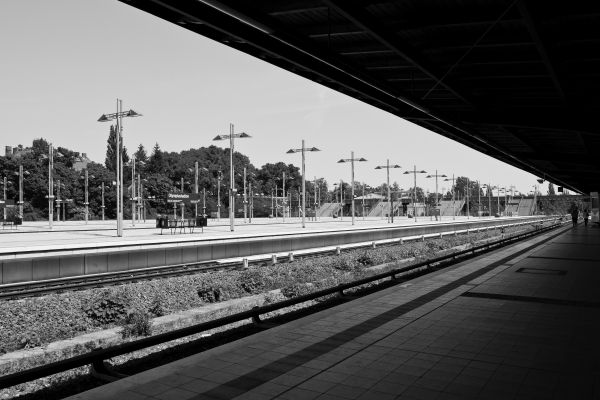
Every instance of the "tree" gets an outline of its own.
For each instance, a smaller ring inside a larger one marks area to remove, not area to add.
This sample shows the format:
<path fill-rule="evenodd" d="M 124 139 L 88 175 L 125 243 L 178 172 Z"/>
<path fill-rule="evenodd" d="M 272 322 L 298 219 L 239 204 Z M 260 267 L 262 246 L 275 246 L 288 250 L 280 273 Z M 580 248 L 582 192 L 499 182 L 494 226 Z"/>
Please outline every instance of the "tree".
<path fill-rule="evenodd" d="M 148 158 L 147 153 L 143 145 L 144 144 L 139 144 L 137 151 L 134 153 L 136 160 L 144 162 L 144 163 L 148 161 Z"/>
<path fill-rule="evenodd" d="M 107 140 L 107 148 L 105 161 L 105 165 L 108 170 L 113 172 L 116 171 L 116 155 L 117 151 L 116 140 L 117 137 L 115 127 L 111 125 L 110 128 L 109 136 Z M 122 163 L 127 163 L 129 160 L 126 147 L 123 146 L 122 136 L 120 136 L 119 146 L 121 150 L 121 157 Z"/>
<path fill-rule="evenodd" d="M 164 159 L 164 155 L 160 148 L 159 144 L 156 142 L 152 153 L 148 161 L 147 170 L 152 173 L 164 173 L 165 163 Z"/>
<path fill-rule="evenodd" d="M 549 182 L 548 187 L 548 195 L 555 195 L 555 191 L 553 183 Z"/>

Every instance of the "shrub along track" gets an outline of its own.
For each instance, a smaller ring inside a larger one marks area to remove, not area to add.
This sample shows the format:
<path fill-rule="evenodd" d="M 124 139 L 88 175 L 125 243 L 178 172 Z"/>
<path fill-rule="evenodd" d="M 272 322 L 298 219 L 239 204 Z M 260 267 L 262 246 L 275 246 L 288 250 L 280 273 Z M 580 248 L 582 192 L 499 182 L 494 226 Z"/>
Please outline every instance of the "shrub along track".
<path fill-rule="evenodd" d="M 254 333 L 270 326 L 274 323 L 282 323 L 335 305 L 347 300 L 347 297 L 334 295 L 351 289 L 355 297 L 412 279 L 418 276 L 444 268 L 470 257 L 478 256 L 487 251 L 481 245 L 473 249 L 464 251 L 437 261 L 421 262 L 414 266 L 402 268 L 391 273 L 380 274 L 374 277 L 365 278 L 356 283 L 346 283 L 330 289 L 322 290 L 317 293 L 301 295 L 299 299 L 292 299 L 262 307 L 261 314 L 266 315 L 279 314 L 269 319 L 269 323 L 247 324 L 207 338 L 198 339 L 199 333 L 205 331 L 204 327 L 188 328 L 185 335 L 167 335 L 166 339 L 172 340 L 169 346 L 164 343 L 168 340 L 158 340 L 154 337 L 139 340 L 135 342 L 147 341 L 148 346 L 135 347 L 137 359 L 131 359 L 131 352 L 118 352 L 102 359 L 111 358 L 119 364 L 118 370 L 130 374 L 139 372 L 189 355 Z M 53 388 L 45 389 L 35 394 L 28 395 L 24 398 L 59 398 L 98 385 L 99 381 L 87 376 L 80 376 L 54 385 Z M 0 377 L 0 388 L 15 382 L 14 376 Z M 489 248 L 493 249 L 515 242 L 509 239 L 501 243 L 496 243 Z M 236 318 L 229 316 L 220 319 L 230 323 L 235 322 Z M 304 309 L 298 306 L 301 301 L 305 304 Z M 129 347 L 135 343 L 119 345 Z M 187 335 L 186 341 L 180 339 Z M 23 371 L 24 375 L 32 371 Z M 542 233 L 548 229 L 538 230 Z M 252 317 L 251 313 L 244 318 Z M 122 355 L 128 353 L 128 358 Z M 384 280 L 390 277 L 395 279 Z M 328 301 L 322 301 L 326 297 Z M 318 298 L 322 299 L 315 303 Z"/>

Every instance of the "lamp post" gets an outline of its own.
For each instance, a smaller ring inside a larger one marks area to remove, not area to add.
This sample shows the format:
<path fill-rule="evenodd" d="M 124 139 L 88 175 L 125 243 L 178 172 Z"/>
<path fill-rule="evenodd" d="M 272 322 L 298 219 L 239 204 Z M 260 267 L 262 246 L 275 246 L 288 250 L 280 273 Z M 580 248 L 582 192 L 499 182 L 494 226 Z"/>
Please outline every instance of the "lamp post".
<path fill-rule="evenodd" d="M 320 151 L 318 148 L 314 147 L 309 148 L 305 147 L 305 141 L 303 138 L 302 143 L 301 149 L 291 149 L 286 152 L 289 154 L 301 152 L 302 156 L 302 200 L 301 204 L 302 214 L 302 228 L 305 228 L 305 222 L 306 200 L 305 173 L 305 152 L 310 151 L 308 152 L 313 152 Z"/>
<path fill-rule="evenodd" d="M 105 218 L 105 188 L 104 181 L 102 181 L 101 184 L 101 207 L 102 219 L 104 222 Z"/>
<path fill-rule="evenodd" d="M 360 162 L 364 162 L 368 161 L 364 158 L 355 158 L 352 150 L 351 155 L 349 159 L 340 159 L 337 163 L 342 163 L 351 162 L 351 207 L 352 221 L 352 225 L 356 224 L 355 223 L 355 205 L 354 196 L 355 198 L 354 191 L 354 161 Z"/>
<path fill-rule="evenodd" d="M 405 171 L 404 174 L 413 174 L 414 178 L 414 185 L 413 194 L 414 198 L 413 209 L 415 222 L 417 222 L 416 199 L 417 201 L 416 184 L 416 177 L 418 173 L 425 173 L 427 172 L 423 170 L 419 171 L 416 170 L 416 165 L 414 165 L 414 167 L 413 171 Z"/>
<path fill-rule="evenodd" d="M 86 168 L 85 170 L 83 180 L 84 178 L 84 193 L 85 219 L 85 224 L 88 224 L 89 216 L 89 211 L 88 190 L 88 169 Z"/>
<path fill-rule="evenodd" d="M 388 222 L 394 223 L 393 222 L 393 209 L 391 201 L 391 197 L 390 178 L 389 180 L 390 172 L 390 168 L 401 168 L 401 166 L 396 164 L 392 165 L 391 166 L 388 158 L 387 161 L 386 165 L 384 165 L 376 166 L 375 169 L 386 169 L 387 175 L 387 191 L 388 205 L 390 208 L 390 210 L 388 218 Z"/>
<path fill-rule="evenodd" d="M 54 200 L 54 187 L 53 189 L 54 183 L 52 174 L 53 172 L 53 164 L 54 152 L 52 143 L 49 143 L 49 151 L 48 158 L 49 162 L 48 169 L 48 189 L 49 223 L 49 229 L 53 229 L 53 221 L 54 217 L 53 214 L 54 204 L 53 206 Z"/>
<path fill-rule="evenodd" d="M 246 223 L 247 221 L 247 196 L 246 185 L 247 169 L 245 166 L 243 169 L 243 209 L 244 217 L 243 222 Z"/>
<path fill-rule="evenodd" d="M 234 125 L 230 123 L 230 131 L 229 135 L 218 135 L 212 140 L 224 140 L 229 139 L 230 143 L 230 192 L 229 197 L 230 201 L 229 206 L 230 226 L 230 230 L 234 232 L 234 224 L 235 196 L 235 191 L 236 193 L 234 178 L 233 151 L 234 153 L 234 138 L 247 138 L 252 137 L 244 132 L 236 134 L 234 132 Z"/>
<path fill-rule="evenodd" d="M 217 177 L 217 221 L 220 221 L 220 217 L 221 213 L 220 210 L 221 206 L 220 195 L 220 188 L 222 177 L 222 171 L 220 170 L 218 170 Z"/>
<path fill-rule="evenodd" d="M 122 117 L 137 117 L 142 115 L 133 110 L 125 111 L 122 110 L 122 100 L 117 99 L 117 113 L 103 114 L 98 120 L 98 122 L 105 122 L 113 120 L 116 120 L 116 159 L 116 169 L 117 185 L 116 189 L 117 205 L 117 237 L 123 237 L 123 215 L 122 198 L 123 180 L 121 150 L 122 128 Z"/>
<path fill-rule="evenodd" d="M 455 213 L 456 215 L 455 208 L 455 178 L 453 173 L 452 179 L 447 178 L 443 180 L 446 181 L 451 181 L 452 183 L 452 197 L 453 215 L 453 220 L 455 220 Z"/>
<path fill-rule="evenodd" d="M 446 178 L 448 176 L 444 174 L 438 174 L 438 170 L 436 168 L 435 174 L 430 174 L 425 177 L 428 178 L 435 178 L 436 187 L 435 200 L 436 220 L 438 220 L 437 210 L 439 205 L 438 196 L 438 177 Z M 439 216 L 441 222 L 441 212 Z"/>
<path fill-rule="evenodd" d="M 286 206 L 285 184 L 285 172 L 283 172 L 282 175 L 282 222 L 285 222 Z"/>
<path fill-rule="evenodd" d="M 7 185 L 7 178 L 5 175 L 3 178 L 3 198 L 5 207 L 3 209 L 3 219 L 6 220 L 7 216 L 6 202 L 7 198 L 7 189 L 6 191 Z"/>
<path fill-rule="evenodd" d="M 24 205 L 23 196 L 23 187 L 24 175 L 28 175 L 31 174 L 27 171 L 24 171 L 22 165 L 19 165 L 19 172 L 14 174 L 18 175 L 19 185 L 19 192 L 18 209 L 19 217 L 22 222 L 23 216 L 23 203 Z"/>

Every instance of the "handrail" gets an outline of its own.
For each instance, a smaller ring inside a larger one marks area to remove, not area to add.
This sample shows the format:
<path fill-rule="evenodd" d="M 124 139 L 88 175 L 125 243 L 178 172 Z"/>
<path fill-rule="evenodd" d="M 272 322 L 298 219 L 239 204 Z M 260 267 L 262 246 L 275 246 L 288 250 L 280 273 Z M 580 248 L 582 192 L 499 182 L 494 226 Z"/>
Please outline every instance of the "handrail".
<path fill-rule="evenodd" d="M 107 359 L 153 346 L 247 319 L 259 320 L 260 315 L 325 296 L 343 292 L 348 289 L 390 277 L 394 279 L 396 275 L 448 260 L 452 260 L 464 255 L 488 248 L 504 246 L 512 242 L 550 230 L 562 225 L 561 221 L 549 226 L 484 244 L 424 261 L 408 266 L 396 269 L 332 287 L 279 302 L 255 307 L 249 310 L 190 326 L 102 349 L 94 350 L 89 353 L 76 356 L 0 377 L 0 389 L 20 384 L 86 365 L 97 365 Z"/>

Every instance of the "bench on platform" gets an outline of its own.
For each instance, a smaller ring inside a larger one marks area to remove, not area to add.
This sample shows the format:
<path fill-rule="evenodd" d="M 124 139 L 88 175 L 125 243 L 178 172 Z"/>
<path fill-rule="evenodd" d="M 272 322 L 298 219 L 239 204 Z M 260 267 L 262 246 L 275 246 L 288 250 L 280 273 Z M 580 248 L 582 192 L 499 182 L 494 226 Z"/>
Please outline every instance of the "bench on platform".
<path fill-rule="evenodd" d="M 176 233 L 179 228 L 179 233 L 185 233 L 187 228 L 189 233 L 193 233 L 196 227 L 201 227 L 203 233 L 203 229 L 207 224 L 207 218 L 200 216 L 195 218 L 169 219 L 164 217 L 160 217 L 156 219 L 156 228 L 161 228 L 161 236 L 164 229 L 169 229 L 172 234 Z"/>

